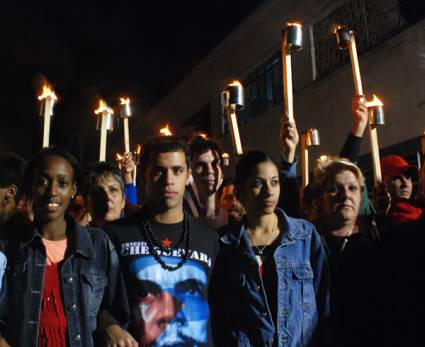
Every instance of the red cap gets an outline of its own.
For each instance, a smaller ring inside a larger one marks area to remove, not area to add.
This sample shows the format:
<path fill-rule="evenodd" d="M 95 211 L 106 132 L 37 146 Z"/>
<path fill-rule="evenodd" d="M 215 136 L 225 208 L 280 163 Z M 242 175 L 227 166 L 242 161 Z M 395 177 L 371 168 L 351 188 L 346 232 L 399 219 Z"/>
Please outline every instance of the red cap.
<path fill-rule="evenodd" d="M 410 176 L 418 176 L 418 169 L 416 166 L 410 165 L 400 156 L 396 155 L 389 155 L 384 157 L 381 161 L 381 168 L 383 177 L 390 176 L 390 177 L 399 176 L 406 174 Z"/>

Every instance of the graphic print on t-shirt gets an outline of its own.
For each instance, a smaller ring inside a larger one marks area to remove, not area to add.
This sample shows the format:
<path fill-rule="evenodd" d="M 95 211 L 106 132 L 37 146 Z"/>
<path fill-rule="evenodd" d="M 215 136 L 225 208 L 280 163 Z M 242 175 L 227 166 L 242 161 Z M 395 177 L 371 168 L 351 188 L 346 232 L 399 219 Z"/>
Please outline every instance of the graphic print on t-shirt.
<path fill-rule="evenodd" d="M 137 297 L 138 304 L 133 312 L 140 332 L 139 346 L 153 346 L 157 347 L 174 346 L 201 346 L 208 343 L 208 329 L 209 309 L 207 299 L 207 288 L 208 278 L 205 268 L 193 259 L 189 259 L 182 267 L 174 271 L 164 270 L 154 257 L 149 255 L 136 258 L 129 263 L 129 272 L 136 280 L 138 284 Z M 161 257 L 168 265 L 175 266 L 182 258 L 162 255 Z"/>

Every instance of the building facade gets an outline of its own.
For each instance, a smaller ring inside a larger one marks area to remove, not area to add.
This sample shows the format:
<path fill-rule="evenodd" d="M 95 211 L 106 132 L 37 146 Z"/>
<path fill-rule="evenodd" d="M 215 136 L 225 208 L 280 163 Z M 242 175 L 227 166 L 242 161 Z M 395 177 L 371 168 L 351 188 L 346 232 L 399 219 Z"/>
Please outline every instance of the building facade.
<path fill-rule="evenodd" d="M 385 104 L 386 125 L 378 128 L 378 136 L 382 154 L 393 152 L 412 154 L 420 150 L 420 136 L 425 132 L 425 83 L 421 77 L 425 70 L 425 9 L 421 1 L 381 0 L 305 0 L 299 1 L 268 0 L 263 3 L 162 99 L 151 110 L 132 125 L 132 136 L 138 143 L 158 133 L 159 129 L 167 123 L 175 130 L 190 127 L 207 132 L 214 138 L 220 140 L 228 152 L 232 152 L 230 137 L 221 107 L 221 93 L 227 84 L 234 80 L 240 80 L 245 87 L 246 107 L 238 116 L 239 126 L 244 150 L 255 149 L 265 150 L 278 160 L 281 149 L 279 137 L 280 120 L 284 111 L 281 58 L 281 32 L 286 22 L 298 21 L 303 23 L 303 50 L 293 54 L 294 112 L 299 132 L 310 128 L 316 128 L 320 131 L 321 145 L 311 150 L 310 158 L 313 162 L 321 154 L 338 154 L 353 123 L 351 113 L 351 99 L 354 93 L 353 81 L 348 52 L 337 49 L 335 38 L 330 31 L 335 24 L 344 24 L 355 32 L 365 95 L 370 100 L 375 93 Z M 362 148 L 364 168 L 371 165 L 366 153 L 371 152 L 367 133 Z"/>

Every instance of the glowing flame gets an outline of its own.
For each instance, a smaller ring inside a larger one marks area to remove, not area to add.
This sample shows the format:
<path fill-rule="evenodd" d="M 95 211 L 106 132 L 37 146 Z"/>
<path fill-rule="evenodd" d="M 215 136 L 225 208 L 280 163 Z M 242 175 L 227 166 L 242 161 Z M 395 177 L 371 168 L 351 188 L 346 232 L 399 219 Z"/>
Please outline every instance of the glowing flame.
<path fill-rule="evenodd" d="M 382 101 L 374 94 L 373 96 L 373 100 L 369 102 L 366 102 L 366 106 L 369 108 L 370 107 L 382 107 L 384 106 Z"/>
<path fill-rule="evenodd" d="M 136 154 L 140 154 L 141 150 L 141 146 L 142 145 L 138 144 L 136 146 L 135 152 Z"/>
<path fill-rule="evenodd" d="M 338 30 L 342 29 L 346 26 L 339 24 L 335 24 L 337 25 L 334 25 L 332 29 L 332 33 L 335 34 L 339 31 Z"/>
<path fill-rule="evenodd" d="M 239 81 L 235 80 L 230 84 L 228 85 L 231 86 L 242 86 L 242 85 Z"/>
<path fill-rule="evenodd" d="M 302 24 L 295 22 L 289 22 L 285 25 L 287 25 L 287 27 L 295 26 L 297 27 L 301 27 L 301 28 L 303 27 Z"/>
<path fill-rule="evenodd" d="M 325 161 L 331 158 L 329 157 L 331 156 L 325 155 L 321 155 L 318 160 L 321 161 Z"/>
<path fill-rule="evenodd" d="M 121 104 L 121 105 L 130 104 L 130 100 L 127 96 L 127 98 L 120 98 Z"/>
<path fill-rule="evenodd" d="M 96 115 L 104 112 L 105 111 L 111 114 L 113 114 L 114 113 L 112 109 L 101 99 L 100 101 L 99 99 L 99 108 L 94 111 Z"/>
<path fill-rule="evenodd" d="M 229 153 L 225 152 L 223 153 L 222 154 L 222 158 L 229 158 L 230 157 Z"/>
<path fill-rule="evenodd" d="M 47 84 L 43 85 L 43 91 L 41 95 L 39 96 L 38 97 L 39 100 L 42 100 L 49 97 L 54 100 L 57 100 L 57 97 L 53 91 Z"/>
<path fill-rule="evenodd" d="M 173 135 L 169 128 L 169 124 L 167 123 L 165 127 L 160 129 L 159 133 L 164 136 L 171 136 Z"/>
<path fill-rule="evenodd" d="M 199 136 L 206 140 L 208 140 L 208 135 L 206 133 L 200 132 L 196 134 L 198 135 L 196 136 Z"/>
<path fill-rule="evenodd" d="M 124 157 L 120 154 L 118 153 L 116 153 L 116 161 L 122 161 Z"/>

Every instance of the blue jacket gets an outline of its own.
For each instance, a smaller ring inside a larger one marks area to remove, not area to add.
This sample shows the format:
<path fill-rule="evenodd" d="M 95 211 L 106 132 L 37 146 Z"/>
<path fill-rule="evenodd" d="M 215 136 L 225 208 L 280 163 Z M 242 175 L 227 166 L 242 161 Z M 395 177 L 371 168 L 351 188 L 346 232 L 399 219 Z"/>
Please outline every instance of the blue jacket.
<path fill-rule="evenodd" d="M 244 221 L 230 227 L 221 239 L 221 252 L 216 264 L 215 271 L 210 289 L 210 297 L 216 346 L 277 346 L 281 347 L 316 346 L 323 345 L 323 331 L 329 315 L 329 278 L 326 254 L 320 238 L 313 225 L 306 221 L 286 216 L 282 210 L 275 209 L 282 222 L 279 227 L 284 230 L 274 253 L 278 282 L 277 287 L 277 326 L 274 325 L 260 273 L 259 266 L 245 231 Z"/>
<path fill-rule="evenodd" d="M 71 218 L 67 218 L 67 232 L 69 236 L 68 247 L 60 269 L 63 302 L 67 320 L 68 346 L 94 346 L 95 331 L 98 327 L 99 334 L 103 332 L 106 327 L 114 323 L 125 325 L 129 320 L 129 309 L 122 277 L 116 252 L 110 240 L 102 230 L 81 227 Z M 45 250 L 39 232 L 31 226 L 12 237 L 0 241 L 0 251 L 6 255 L 7 263 L 4 286 L 1 291 L 0 308 L 0 325 L 1 333 L 12 346 L 38 346 L 38 332 L 46 258 Z"/>

